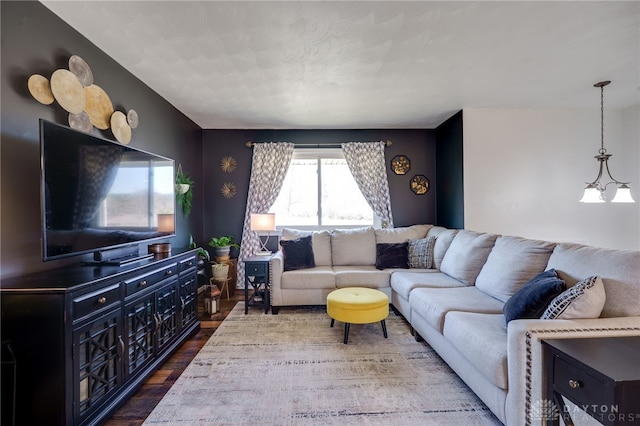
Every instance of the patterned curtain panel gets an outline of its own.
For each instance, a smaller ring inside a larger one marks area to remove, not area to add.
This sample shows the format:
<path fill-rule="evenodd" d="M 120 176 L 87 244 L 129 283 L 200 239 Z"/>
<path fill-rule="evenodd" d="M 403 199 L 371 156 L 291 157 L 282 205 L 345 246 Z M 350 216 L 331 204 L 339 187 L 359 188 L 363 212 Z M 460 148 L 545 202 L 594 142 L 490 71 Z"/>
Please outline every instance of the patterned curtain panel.
<path fill-rule="evenodd" d="M 364 197 L 374 212 L 381 220 L 383 227 L 393 228 L 393 222 L 385 160 L 385 142 L 354 142 L 342 144 L 342 149 L 349 168 Z"/>
<path fill-rule="evenodd" d="M 244 286 L 244 269 L 241 265 L 243 260 L 253 255 L 260 250 L 261 246 L 259 238 L 256 234 L 250 230 L 250 217 L 252 213 L 266 213 L 275 201 L 280 191 L 292 158 L 294 149 L 294 143 L 260 143 L 253 146 L 252 164 L 245 216 L 238 263 L 238 284 Z"/>

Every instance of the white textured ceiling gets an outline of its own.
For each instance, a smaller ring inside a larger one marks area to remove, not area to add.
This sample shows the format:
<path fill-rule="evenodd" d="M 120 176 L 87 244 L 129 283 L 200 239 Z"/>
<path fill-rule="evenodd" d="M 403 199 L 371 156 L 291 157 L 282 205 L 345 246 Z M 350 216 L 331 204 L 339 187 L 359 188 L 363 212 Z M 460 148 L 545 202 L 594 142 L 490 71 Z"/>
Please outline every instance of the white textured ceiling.
<path fill-rule="evenodd" d="M 607 79 L 614 82 L 605 89 L 605 108 L 625 108 L 640 102 L 640 2 L 483 1 L 479 2 L 437 1 L 317 2 L 175 1 L 45 1 L 41 2 L 204 129 L 351 128 L 433 128 L 462 108 L 586 108 L 599 106 L 599 92 L 592 84 Z"/>

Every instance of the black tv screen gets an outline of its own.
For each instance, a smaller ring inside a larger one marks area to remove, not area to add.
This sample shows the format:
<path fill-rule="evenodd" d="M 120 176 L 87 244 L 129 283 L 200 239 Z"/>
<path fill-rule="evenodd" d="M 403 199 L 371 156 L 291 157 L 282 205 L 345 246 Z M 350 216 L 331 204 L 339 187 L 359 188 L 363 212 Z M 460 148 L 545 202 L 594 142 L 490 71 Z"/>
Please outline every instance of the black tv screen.
<path fill-rule="evenodd" d="M 41 182 L 41 198 L 43 233 L 43 261 L 136 244 L 150 240 L 175 236 L 174 160 L 40 119 Z"/>

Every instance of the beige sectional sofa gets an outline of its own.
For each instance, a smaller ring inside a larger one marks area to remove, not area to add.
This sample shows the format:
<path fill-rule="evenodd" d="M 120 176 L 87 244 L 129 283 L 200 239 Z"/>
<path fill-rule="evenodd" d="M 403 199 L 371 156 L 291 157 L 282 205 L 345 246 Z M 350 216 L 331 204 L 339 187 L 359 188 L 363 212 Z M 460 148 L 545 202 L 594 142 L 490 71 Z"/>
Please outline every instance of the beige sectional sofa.
<path fill-rule="evenodd" d="M 544 419 L 537 415 L 542 404 L 542 360 L 541 339 L 640 335 L 640 252 L 597 248 L 578 244 L 549 242 L 426 225 L 416 225 L 411 227 L 388 229 L 367 228 L 312 232 L 284 230 L 282 239 L 292 240 L 311 235 L 315 267 L 284 271 L 285 260 L 281 251 L 274 255 L 271 265 L 272 304 L 277 314 L 278 307 L 296 305 L 325 305 L 327 293 L 337 288 L 356 286 L 376 288 L 386 293 L 395 309 L 404 316 L 418 336 L 425 339 L 504 424 L 511 425 L 544 424 Z M 559 319 L 517 318 L 507 323 L 504 312 L 512 316 L 512 302 L 522 299 L 522 288 L 541 273 L 555 269 L 558 278 L 568 290 L 558 290 L 545 314 L 560 315 Z M 408 241 L 430 241 L 432 261 L 429 268 L 376 268 L 378 244 L 398 244 Z M 560 305 L 569 307 L 562 311 L 557 310 Z"/>

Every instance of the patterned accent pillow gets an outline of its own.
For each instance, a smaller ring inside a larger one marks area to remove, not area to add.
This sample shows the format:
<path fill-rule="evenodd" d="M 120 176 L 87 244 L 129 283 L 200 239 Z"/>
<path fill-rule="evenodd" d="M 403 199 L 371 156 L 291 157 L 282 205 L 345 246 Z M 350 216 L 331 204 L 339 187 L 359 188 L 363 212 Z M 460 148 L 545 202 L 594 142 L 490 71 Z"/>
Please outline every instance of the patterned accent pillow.
<path fill-rule="evenodd" d="M 408 252 L 409 268 L 415 268 L 429 269 L 433 267 L 434 248 L 436 239 L 435 235 L 420 239 L 408 239 Z"/>
<path fill-rule="evenodd" d="M 604 286 L 602 279 L 598 276 L 592 276 L 579 282 L 556 297 L 549 305 L 541 317 L 541 319 L 573 319 L 596 318 L 600 317 L 605 303 L 606 297 Z"/>

